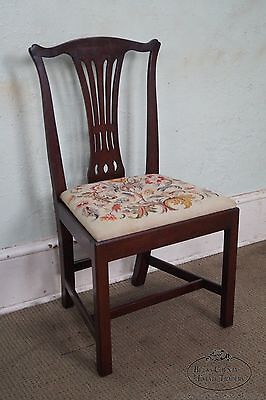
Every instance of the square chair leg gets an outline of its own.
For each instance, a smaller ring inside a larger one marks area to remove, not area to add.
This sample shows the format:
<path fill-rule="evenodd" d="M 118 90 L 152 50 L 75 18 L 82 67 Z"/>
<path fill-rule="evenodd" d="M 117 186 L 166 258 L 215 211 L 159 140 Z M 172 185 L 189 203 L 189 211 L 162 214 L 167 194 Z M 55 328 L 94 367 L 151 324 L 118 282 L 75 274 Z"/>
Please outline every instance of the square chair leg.
<path fill-rule="evenodd" d="M 221 326 L 226 327 L 233 325 L 234 304 L 235 286 L 236 270 L 237 252 L 238 230 L 238 212 L 236 212 L 234 220 L 232 224 L 231 228 L 224 231 L 224 246 L 223 259 L 222 282 L 221 309 L 220 316 L 220 322 Z"/>
<path fill-rule="evenodd" d="M 61 296 L 62 304 L 64 308 L 68 308 L 72 306 L 73 302 L 66 288 L 65 281 L 67 280 L 70 285 L 75 288 L 74 262 L 73 249 L 73 237 L 63 224 L 58 219 L 57 223 L 57 227 L 59 243 L 59 255 L 60 259 L 61 279 Z"/>
<path fill-rule="evenodd" d="M 93 274 L 94 311 L 95 327 L 96 351 L 96 355 L 97 369 L 100 376 L 105 376 L 112 373 L 112 356 L 111 333 L 111 321 L 110 314 L 109 293 L 108 262 L 96 258 L 96 262 L 92 264 Z"/>
<path fill-rule="evenodd" d="M 148 259 L 149 261 L 150 252 L 146 252 L 137 255 L 134 268 L 133 274 L 131 280 L 132 285 L 135 286 L 140 286 L 144 284 L 145 282 L 149 266 Z"/>

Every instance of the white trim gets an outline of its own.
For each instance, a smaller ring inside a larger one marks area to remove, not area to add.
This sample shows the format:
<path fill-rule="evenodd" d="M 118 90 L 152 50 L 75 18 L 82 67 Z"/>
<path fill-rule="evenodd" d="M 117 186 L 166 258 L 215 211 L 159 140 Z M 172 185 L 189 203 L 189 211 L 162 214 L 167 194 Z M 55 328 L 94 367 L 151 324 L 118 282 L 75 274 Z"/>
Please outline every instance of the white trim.
<path fill-rule="evenodd" d="M 251 192 L 243 193 L 238 195 L 232 196 L 232 199 L 236 201 L 238 204 L 242 204 L 255 201 L 266 198 L 266 189 L 262 189 L 260 190 Z"/>
<path fill-rule="evenodd" d="M 50 239 L 28 243 L 23 245 L 11 247 L 4 248 L 0 250 L 0 261 L 11 259 L 23 256 L 29 255 L 34 253 L 38 253 L 43 251 L 47 251 L 57 247 L 58 246 L 58 242 L 57 238 L 50 238 Z"/>
<path fill-rule="evenodd" d="M 58 260 L 57 238 L 50 239 L 4 249 L 0 250 L 0 314 L 14 311 L 26 307 L 50 301 L 60 296 L 60 278 Z M 266 188 L 255 192 L 239 194 L 233 197 L 240 209 L 239 247 L 266 239 Z M 220 252 L 222 241 L 222 232 L 155 250 L 156 254 L 169 261 L 178 264 Z M 130 278 L 134 262 L 134 257 L 130 257 L 110 263 L 110 281 L 114 282 Z M 89 290 L 92 286 L 91 274 L 89 270 L 77 272 L 77 291 Z M 78 254 L 80 251 L 78 245 L 74 245 Z"/>

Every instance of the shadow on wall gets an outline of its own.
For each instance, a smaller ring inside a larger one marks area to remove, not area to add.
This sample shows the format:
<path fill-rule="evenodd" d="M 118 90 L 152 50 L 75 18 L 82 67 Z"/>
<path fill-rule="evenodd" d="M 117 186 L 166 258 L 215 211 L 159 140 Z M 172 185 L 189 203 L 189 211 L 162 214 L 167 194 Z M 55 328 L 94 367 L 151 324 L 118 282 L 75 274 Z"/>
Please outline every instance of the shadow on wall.
<path fill-rule="evenodd" d="M 33 88 L 31 84 L 32 78 L 33 66 L 29 58 L 26 54 L 23 58 L 9 57 L 5 61 L 5 67 L 8 72 L 11 85 L 8 102 L 9 106 L 10 119 L 6 144 L 8 151 L 6 162 L 6 170 L 8 171 L 4 177 L 7 192 L 4 201 L 6 205 L 12 206 L 8 215 L 4 216 L 7 223 L 6 225 L 10 231 L 5 227 L 5 234 L 6 238 L 12 238 L 12 242 L 17 244 L 29 241 L 29 239 L 37 240 L 45 235 L 46 231 L 43 227 L 44 220 L 50 224 L 52 220 L 51 213 L 51 197 L 46 180 L 47 175 L 45 170 L 44 163 L 45 156 L 42 135 L 37 133 L 42 130 L 41 113 L 39 119 L 35 120 L 35 111 L 39 106 L 39 102 L 35 102 L 35 98 Z M 51 225 L 51 232 L 55 227 Z"/>

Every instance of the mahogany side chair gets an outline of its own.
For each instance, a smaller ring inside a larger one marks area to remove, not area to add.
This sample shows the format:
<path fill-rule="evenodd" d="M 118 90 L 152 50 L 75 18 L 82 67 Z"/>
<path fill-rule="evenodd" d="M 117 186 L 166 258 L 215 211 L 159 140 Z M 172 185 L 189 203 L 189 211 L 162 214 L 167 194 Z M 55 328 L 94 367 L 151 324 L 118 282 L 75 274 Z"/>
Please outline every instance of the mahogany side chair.
<path fill-rule="evenodd" d="M 62 303 L 65 308 L 76 305 L 96 341 L 96 360 L 98 373 L 102 376 L 111 374 L 112 368 L 111 319 L 199 289 L 205 289 L 221 296 L 220 323 L 222 327 L 232 326 L 233 321 L 239 210 L 232 199 L 174 178 L 159 174 L 159 159 L 156 81 L 156 65 L 160 42 L 156 39 L 143 43 L 119 38 L 103 37 L 91 37 L 71 41 L 47 48 L 34 44 L 29 50 L 38 72 L 41 90 L 47 148 L 58 234 L 61 271 Z M 63 54 L 71 58 L 81 86 L 87 119 L 90 150 L 87 181 L 74 187 L 67 187 L 61 155 L 52 96 L 44 59 L 56 57 Z M 146 170 L 142 176 L 127 176 L 123 165 L 118 136 L 118 99 L 120 79 L 123 61 L 128 50 L 147 54 L 147 107 Z M 221 284 L 216 283 L 164 261 L 150 253 L 154 249 L 213 233 L 224 231 L 222 274 Z M 109 281 L 108 262 L 131 255 L 137 255 L 131 281 L 134 286 L 144 285 L 149 265 L 187 282 L 173 289 L 161 292 L 111 308 L 109 300 Z M 92 267 L 94 312 L 89 314 L 75 288 L 75 271 Z M 87 249 L 88 260 L 73 260 L 73 238 Z"/>

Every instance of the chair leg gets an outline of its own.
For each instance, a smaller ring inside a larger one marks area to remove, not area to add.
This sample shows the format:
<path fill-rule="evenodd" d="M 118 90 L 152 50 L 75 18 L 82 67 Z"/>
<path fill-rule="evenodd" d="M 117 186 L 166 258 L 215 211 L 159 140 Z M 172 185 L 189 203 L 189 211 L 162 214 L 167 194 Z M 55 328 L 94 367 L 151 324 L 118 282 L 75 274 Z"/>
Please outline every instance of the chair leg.
<path fill-rule="evenodd" d="M 145 282 L 149 266 L 149 262 L 150 252 L 151 251 L 143 253 L 137 255 L 134 268 L 133 274 L 131 280 L 132 285 L 137 286 L 143 285 Z"/>
<path fill-rule="evenodd" d="M 236 221 L 232 225 L 230 229 L 224 231 L 224 244 L 223 261 L 222 284 L 221 308 L 220 315 L 220 322 L 221 326 L 226 327 L 233 325 L 234 303 L 235 287 L 236 267 L 237 251 L 238 229 L 238 213 L 236 213 Z"/>
<path fill-rule="evenodd" d="M 73 238 L 70 233 L 62 223 L 61 221 L 57 221 L 57 225 L 59 244 L 60 270 L 61 268 L 61 290 L 62 296 L 61 298 L 63 307 L 66 308 L 73 306 L 73 302 L 66 288 L 65 282 L 66 280 L 70 283 L 72 287 L 75 287 L 75 276 L 73 268 L 74 264 L 73 249 Z"/>
<path fill-rule="evenodd" d="M 96 344 L 96 353 L 97 369 L 100 376 L 105 376 L 112 373 L 112 354 L 111 331 L 110 305 L 109 302 L 109 290 L 108 267 L 108 262 L 96 258 L 96 263 L 92 262 L 93 280 L 94 306 L 95 334 Z"/>

